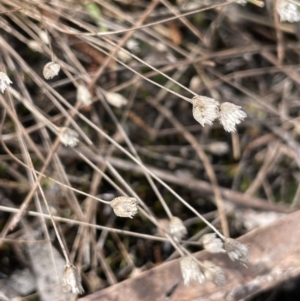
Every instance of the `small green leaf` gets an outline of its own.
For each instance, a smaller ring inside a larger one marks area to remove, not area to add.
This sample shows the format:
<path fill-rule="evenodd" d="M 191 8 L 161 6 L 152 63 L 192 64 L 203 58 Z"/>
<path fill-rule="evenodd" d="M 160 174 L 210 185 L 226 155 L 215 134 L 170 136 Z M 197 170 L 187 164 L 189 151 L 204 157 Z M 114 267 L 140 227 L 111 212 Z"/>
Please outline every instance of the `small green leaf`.
<path fill-rule="evenodd" d="M 90 3 L 85 6 L 87 12 L 90 16 L 90 17 L 96 21 L 100 21 L 98 20 L 101 19 L 102 16 L 101 11 L 98 5 L 94 3 Z"/>

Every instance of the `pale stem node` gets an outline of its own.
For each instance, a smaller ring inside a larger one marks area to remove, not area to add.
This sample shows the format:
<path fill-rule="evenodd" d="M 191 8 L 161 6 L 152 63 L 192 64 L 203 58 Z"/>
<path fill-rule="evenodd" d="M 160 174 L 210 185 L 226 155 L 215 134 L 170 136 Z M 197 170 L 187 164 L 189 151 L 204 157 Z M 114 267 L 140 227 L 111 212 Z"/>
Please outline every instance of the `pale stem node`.
<path fill-rule="evenodd" d="M 187 285 L 194 281 L 199 282 L 201 285 L 205 280 L 205 276 L 199 264 L 196 260 L 189 256 L 184 256 L 180 261 L 180 267 L 182 275 L 184 281 L 184 285 Z"/>
<path fill-rule="evenodd" d="M 225 102 L 220 105 L 219 120 L 222 125 L 227 132 L 235 132 L 236 130 L 236 125 L 241 123 L 241 121 L 245 119 L 248 116 L 245 112 L 241 110 L 241 107 L 229 102 Z"/>
<path fill-rule="evenodd" d="M 12 82 L 7 75 L 8 74 L 3 73 L 5 72 L 0 72 L 0 89 L 3 94 L 6 89 L 8 85 L 12 84 Z"/>
<path fill-rule="evenodd" d="M 138 202 L 135 198 L 131 198 L 126 196 L 121 196 L 113 199 L 110 203 L 111 206 L 114 211 L 115 214 L 120 217 L 124 217 L 133 218 L 133 217 L 138 211 Z"/>
<path fill-rule="evenodd" d="M 55 76 L 57 76 L 60 70 L 60 65 L 54 62 L 48 62 L 44 67 L 43 71 L 43 75 L 48 81 L 48 79 L 52 79 Z"/>
<path fill-rule="evenodd" d="M 218 117 L 218 112 L 219 102 L 211 98 L 204 96 L 196 96 L 192 98 L 193 108 L 193 116 L 197 122 L 198 121 L 203 127 L 207 124 L 211 126 L 212 125 L 214 120 Z"/>
<path fill-rule="evenodd" d="M 178 242 L 187 234 L 187 230 L 182 221 L 182 220 L 177 217 L 173 216 L 174 217 L 171 217 L 169 224 L 169 229 L 170 233 L 174 239 L 174 240 Z"/>
<path fill-rule="evenodd" d="M 204 249 L 211 253 L 222 253 L 226 252 L 223 247 L 223 241 L 219 238 L 217 237 L 215 233 L 209 233 L 211 234 L 206 234 L 201 237 L 200 241 L 202 244 Z"/>
<path fill-rule="evenodd" d="M 71 292 L 74 294 L 80 294 L 84 293 L 84 289 L 83 289 L 81 281 L 81 277 L 76 267 L 70 263 L 65 265 L 62 276 L 62 287 L 64 292 Z"/>
<path fill-rule="evenodd" d="M 67 127 L 62 127 L 58 129 L 58 135 L 61 142 L 62 143 L 66 146 L 75 147 L 78 143 L 78 133 L 75 131 Z"/>

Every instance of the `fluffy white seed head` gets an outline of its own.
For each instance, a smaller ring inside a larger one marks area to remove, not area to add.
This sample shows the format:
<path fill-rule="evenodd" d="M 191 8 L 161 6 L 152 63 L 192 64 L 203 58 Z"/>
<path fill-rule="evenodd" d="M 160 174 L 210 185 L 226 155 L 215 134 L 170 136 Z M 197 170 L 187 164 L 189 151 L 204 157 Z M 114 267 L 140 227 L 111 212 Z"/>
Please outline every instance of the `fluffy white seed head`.
<path fill-rule="evenodd" d="M 219 119 L 225 130 L 225 131 L 230 132 L 235 132 L 236 130 L 236 125 L 241 123 L 241 121 L 245 119 L 247 115 L 243 110 L 242 112 L 241 107 L 229 102 L 225 102 L 220 105 Z"/>
<path fill-rule="evenodd" d="M 213 263 L 210 261 L 205 261 L 201 263 L 201 265 L 204 275 L 207 280 L 211 281 L 217 285 L 219 286 L 223 286 L 225 284 L 226 280 L 223 270 L 221 267 L 217 266 Z"/>
<path fill-rule="evenodd" d="M 205 277 L 198 262 L 196 260 L 189 256 L 184 256 L 180 261 L 180 267 L 185 286 L 194 281 L 201 283 L 205 282 Z"/>
<path fill-rule="evenodd" d="M 118 93 L 112 92 L 106 92 L 105 94 L 106 100 L 107 98 L 108 103 L 114 106 L 119 108 L 127 104 L 128 102 L 128 101 L 125 97 Z"/>
<path fill-rule="evenodd" d="M 249 260 L 249 253 L 248 246 L 237 241 L 237 240 L 230 238 L 226 238 L 224 242 L 224 247 L 228 255 L 232 261 L 239 261 L 243 264 L 245 265 Z"/>
<path fill-rule="evenodd" d="M 0 89 L 3 94 L 6 89 L 8 85 L 12 84 L 12 82 L 9 78 L 4 72 L 0 72 Z"/>
<path fill-rule="evenodd" d="M 187 230 L 182 221 L 178 217 L 174 217 L 174 215 L 170 220 L 169 226 L 169 230 L 171 234 L 174 239 L 174 240 L 179 241 L 187 234 Z"/>
<path fill-rule="evenodd" d="M 125 217 L 132 218 L 138 211 L 138 201 L 134 198 L 132 198 L 124 196 L 121 196 L 114 199 L 110 202 L 110 204 L 113 209 L 115 214 L 120 217 Z"/>
<path fill-rule="evenodd" d="M 84 290 L 81 283 L 81 277 L 77 269 L 74 265 L 70 264 L 66 264 L 63 271 L 62 278 L 62 283 L 63 291 L 66 292 L 71 292 L 74 294 L 80 294 L 84 293 Z"/>
<path fill-rule="evenodd" d="M 55 76 L 57 76 L 60 70 L 60 65 L 56 63 L 52 62 L 50 62 L 45 65 L 43 70 L 43 74 L 46 80 L 51 79 Z"/>
<path fill-rule="evenodd" d="M 88 89 L 85 85 L 81 85 L 80 83 L 77 88 L 77 101 L 79 101 L 83 103 L 83 104 L 87 106 L 91 104 L 92 104 L 91 94 L 90 93 Z"/>
<path fill-rule="evenodd" d="M 75 131 L 67 127 L 63 127 L 59 129 L 59 138 L 61 142 L 62 143 L 66 146 L 75 147 L 78 143 L 78 133 Z"/>
<path fill-rule="evenodd" d="M 298 6 L 294 3 L 293 3 L 288 0 L 278 0 L 276 3 L 276 9 L 280 17 L 280 21 L 283 22 L 296 22 L 300 21 L 300 14 Z"/>
<path fill-rule="evenodd" d="M 210 233 L 212 234 L 206 234 L 202 236 L 200 241 L 202 244 L 205 250 L 206 250 L 211 253 L 216 253 L 225 252 L 224 248 L 223 247 L 223 243 L 221 239 L 217 237 L 215 233 Z"/>
<path fill-rule="evenodd" d="M 193 116 L 204 128 L 205 124 L 207 124 L 211 126 L 212 125 L 214 120 L 218 117 L 218 112 L 219 102 L 211 98 L 204 96 L 196 96 L 192 98 L 193 108 Z"/>

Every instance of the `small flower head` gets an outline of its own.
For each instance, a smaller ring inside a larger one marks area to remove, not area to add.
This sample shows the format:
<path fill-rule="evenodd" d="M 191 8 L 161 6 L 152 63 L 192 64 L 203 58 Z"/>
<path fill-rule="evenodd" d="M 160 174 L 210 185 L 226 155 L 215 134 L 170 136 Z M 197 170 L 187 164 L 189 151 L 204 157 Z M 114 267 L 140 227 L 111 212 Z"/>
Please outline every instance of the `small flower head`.
<path fill-rule="evenodd" d="M 291 2 L 287 0 L 277 0 L 276 7 L 276 9 L 280 17 L 280 21 L 283 22 L 296 22 L 300 21 L 300 13 L 296 4 Z"/>
<path fill-rule="evenodd" d="M 4 72 L 0 72 L 0 89 L 3 94 L 6 89 L 8 85 L 12 84 L 11 80 L 9 78 Z"/>
<path fill-rule="evenodd" d="M 215 233 L 210 233 L 212 234 L 206 234 L 201 237 L 201 240 L 200 240 L 205 250 L 206 250 L 211 253 L 216 253 L 225 252 L 225 250 L 223 248 L 223 243 L 221 239 L 217 238 Z"/>
<path fill-rule="evenodd" d="M 57 76 L 60 70 L 60 65 L 56 63 L 52 62 L 50 62 L 45 65 L 43 70 L 43 74 L 46 80 L 51 79 L 55 76 Z"/>
<path fill-rule="evenodd" d="M 249 253 L 248 246 L 237 241 L 237 240 L 230 238 L 226 238 L 224 241 L 224 247 L 228 255 L 232 261 L 240 261 L 244 266 L 249 260 Z"/>
<path fill-rule="evenodd" d="M 221 104 L 220 108 L 219 117 L 220 122 L 223 126 L 226 132 L 234 132 L 236 131 L 236 127 L 234 127 L 247 117 L 247 115 L 243 110 L 242 112 L 241 107 L 229 102 L 226 102 Z"/>
<path fill-rule="evenodd" d="M 196 260 L 189 256 L 184 256 L 180 261 L 180 267 L 182 275 L 184 282 L 185 285 L 188 285 L 190 282 L 195 281 L 202 283 L 205 281 L 205 277 L 199 263 Z"/>
<path fill-rule="evenodd" d="M 66 292 L 71 292 L 74 294 L 80 294 L 84 293 L 84 290 L 81 283 L 81 277 L 77 269 L 74 265 L 70 264 L 66 264 L 63 271 L 62 278 L 62 283 L 63 291 Z"/>
<path fill-rule="evenodd" d="M 178 217 L 174 217 L 174 215 L 170 220 L 169 226 L 169 230 L 171 234 L 176 241 L 180 241 L 187 233 L 187 230 L 182 221 Z"/>
<path fill-rule="evenodd" d="M 193 108 L 193 116 L 204 128 L 205 124 L 212 125 L 214 120 L 218 117 L 218 110 L 219 102 L 211 98 L 203 96 L 196 96 L 192 98 Z"/>
<path fill-rule="evenodd" d="M 90 93 L 87 87 L 83 85 L 78 85 L 77 90 L 77 101 L 79 101 L 83 103 L 83 104 L 87 106 L 91 104 L 92 104 L 91 94 Z"/>
<path fill-rule="evenodd" d="M 59 131 L 59 138 L 62 143 L 66 146 L 75 147 L 77 144 L 79 140 L 78 139 L 78 133 L 75 131 L 67 127 L 61 127 Z"/>
<path fill-rule="evenodd" d="M 106 92 L 105 95 L 106 98 L 108 103 L 118 108 L 119 108 L 127 104 L 128 102 L 128 100 L 122 95 L 118 93 L 112 92 Z"/>
<path fill-rule="evenodd" d="M 138 211 L 138 204 L 137 199 L 124 196 L 121 196 L 114 199 L 110 202 L 110 204 L 113 209 L 115 214 L 120 217 L 125 217 L 132 218 Z"/>
<path fill-rule="evenodd" d="M 210 261 L 206 261 L 202 262 L 201 266 L 206 279 L 213 282 L 214 283 L 219 286 L 223 286 L 225 284 L 226 280 L 224 273 L 221 267 L 217 266 Z"/>

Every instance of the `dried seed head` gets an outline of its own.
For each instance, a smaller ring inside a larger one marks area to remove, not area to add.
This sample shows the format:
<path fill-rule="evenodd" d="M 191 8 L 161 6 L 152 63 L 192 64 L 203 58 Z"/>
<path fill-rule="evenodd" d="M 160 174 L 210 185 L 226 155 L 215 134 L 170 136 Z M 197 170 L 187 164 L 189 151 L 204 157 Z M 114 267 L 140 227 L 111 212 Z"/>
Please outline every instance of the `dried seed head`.
<path fill-rule="evenodd" d="M 60 65 L 56 63 L 52 62 L 50 62 L 45 65 L 43 70 L 43 74 L 46 80 L 51 79 L 55 76 L 57 76 L 60 70 Z"/>
<path fill-rule="evenodd" d="M 277 0 L 276 7 L 276 9 L 280 17 L 280 21 L 283 22 L 287 22 L 285 21 L 292 22 L 296 22 L 300 21 L 300 13 L 296 4 L 291 2 L 287 0 Z"/>
<path fill-rule="evenodd" d="M 87 87 L 83 85 L 78 85 L 77 90 L 77 101 L 79 101 L 83 103 L 83 104 L 87 106 L 91 104 L 92 104 L 91 94 L 90 93 Z"/>
<path fill-rule="evenodd" d="M 226 238 L 224 241 L 224 247 L 228 255 L 232 261 L 240 261 L 244 266 L 249 260 L 249 253 L 248 246 L 237 241 L 237 240 L 230 238 Z"/>
<path fill-rule="evenodd" d="M 34 40 L 30 40 L 29 42 L 28 40 L 27 46 L 33 50 L 33 51 L 38 52 L 42 52 L 43 50 L 43 49 L 40 42 L 38 42 Z"/>
<path fill-rule="evenodd" d="M 137 40 L 131 39 L 127 41 L 126 45 L 128 49 L 132 52 L 137 53 L 141 51 L 139 42 Z"/>
<path fill-rule="evenodd" d="M 124 196 L 121 196 L 114 199 L 110 202 L 110 204 L 113 209 L 115 214 L 120 217 L 127 217 L 132 218 L 138 211 L 138 204 L 137 199 Z"/>
<path fill-rule="evenodd" d="M 170 220 L 168 219 L 158 219 L 157 221 L 158 223 L 157 232 L 154 234 L 161 237 L 165 237 L 165 232 L 169 232 L 170 228 L 169 226 L 170 224 Z"/>
<path fill-rule="evenodd" d="M 11 80 L 9 78 L 4 72 L 0 72 L 0 89 L 3 94 L 6 89 L 8 85 L 12 84 Z"/>
<path fill-rule="evenodd" d="M 39 35 L 39 36 L 41 39 L 43 43 L 48 44 L 49 44 L 49 39 L 48 35 L 46 31 L 42 31 L 42 30 L 38 33 Z"/>
<path fill-rule="evenodd" d="M 63 291 L 66 292 L 71 292 L 74 294 L 80 294 L 84 293 L 84 290 L 81 283 L 81 277 L 77 269 L 74 265 L 70 264 L 66 264 L 63 271 L 62 278 L 62 283 Z"/>
<path fill-rule="evenodd" d="M 200 241 L 202 244 L 205 250 L 206 250 L 211 253 L 216 253 L 225 252 L 225 250 L 223 248 L 223 243 L 221 239 L 217 238 L 216 234 L 214 233 L 210 233 L 212 234 L 206 234 L 202 236 Z"/>
<path fill-rule="evenodd" d="M 242 112 L 241 107 L 229 102 L 226 102 L 221 104 L 220 108 L 219 119 L 225 130 L 225 131 L 230 132 L 234 132 L 236 131 L 236 127 L 234 127 L 247 117 L 247 115 L 243 110 Z"/>
<path fill-rule="evenodd" d="M 110 92 L 106 92 L 105 94 L 106 100 L 107 98 L 108 103 L 114 106 L 119 108 L 127 104 L 128 102 L 128 101 L 125 97 L 118 93 Z"/>
<path fill-rule="evenodd" d="M 200 75 L 196 75 L 192 77 L 189 83 L 189 89 L 193 91 L 197 91 L 201 85 L 202 82 L 199 76 Z"/>
<path fill-rule="evenodd" d="M 185 285 L 188 285 L 190 282 L 195 281 L 202 283 L 205 281 L 205 277 L 198 262 L 196 260 L 189 256 L 184 256 L 180 261 L 180 267 L 182 275 L 184 282 Z"/>
<path fill-rule="evenodd" d="M 210 261 L 204 261 L 201 265 L 202 269 L 206 279 L 213 282 L 214 283 L 219 286 L 223 286 L 225 284 L 226 280 L 224 273 L 221 267 L 217 266 Z"/>
<path fill-rule="evenodd" d="M 170 220 L 169 226 L 169 230 L 174 239 L 174 240 L 179 241 L 187 234 L 187 230 L 182 221 L 178 217 L 174 217 L 174 215 Z"/>
<path fill-rule="evenodd" d="M 117 53 L 117 57 L 123 62 L 129 62 L 132 58 L 130 54 L 124 50 L 122 49 L 120 49 Z"/>
<path fill-rule="evenodd" d="M 215 101 L 214 99 L 203 96 L 196 96 L 192 98 L 193 108 L 193 116 L 204 128 L 205 124 L 207 124 L 211 126 L 212 125 L 214 120 L 218 117 L 218 110 L 219 102 Z"/>
<path fill-rule="evenodd" d="M 206 150 L 215 155 L 220 156 L 224 155 L 228 153 L 229 153 L 230 148 L 227 142 L 215 141 L 217 142 L 213 142 L 206 146 Z"/>
<path fill-rule="evenodd" d="M 77 144 L 79 140 L 78 139 L 78 133 L 75 131 L 67 127 L 61 127 L 59 131 L 59 138 L 61 142 L 62 143 L 66 146 L 75 147 Z"/>

